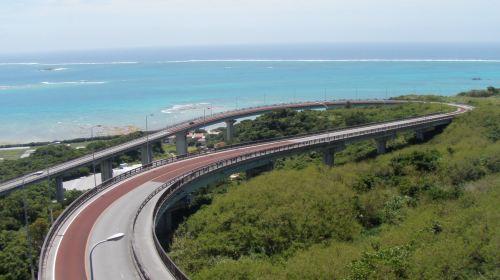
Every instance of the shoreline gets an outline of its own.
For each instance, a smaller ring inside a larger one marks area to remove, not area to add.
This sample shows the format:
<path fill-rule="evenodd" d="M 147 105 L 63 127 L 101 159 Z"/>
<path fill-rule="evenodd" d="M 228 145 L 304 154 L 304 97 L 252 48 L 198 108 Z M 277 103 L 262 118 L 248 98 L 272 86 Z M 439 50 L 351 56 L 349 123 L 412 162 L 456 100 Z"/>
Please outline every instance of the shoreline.
<path fill-rule="evenodd" d="M 0 146 L 6 146 L 90 137 L 92 126 L 100 124 L 108 129 L 96 128 L 94 135 L 105 135 L 114 136 L 126 134 L 134 130 L 145 130 L 145 115 L 155 114 L 148 121 L 149 130 L 160 129 L 169 125 L 196 117 L 239 108 L 309 100 L 358 99 L 378 99 L 409 94 L 434 94 L 450 96 L 463 91 L 491 86 L 500 86 L 500 60 L 496 63 L 475 62 L 492 60 L 456 60 L 465 62 L 450 63 L 444 62 L 427 62 L 420 64 L 410 61 L 423 61 L 419 59 L 404 59 L 396 63 L 380 61 L 393 61 L 397 59 L 356 59 L 359 63 L 337 63 L 329 61 L 351 61 L 344 59 L 294 59 L 200 59 L 196 60 L 178 60 L 195 63 L 173 64 L 124 64 L 101 66 L 76 65 L 68 67 L 68 71 L 36 71 L 47 67 L 36 64 L 25 66 L 0 66 L 0 76 L 6 77 L 0 86 L 0 97 L 3 104 L 0 115 Z M 133 61 L 120 58 L 110 57 L 110 63 Z M 68 57 L 63 61 L 82 61 L 77 58 Z M 88 84 L 97 81 L 107 81 L 100 84 Z M 449 59 L 441 59 L 441 61 L 456 61 Z M 38 85 L 34 87 L 23 87 L 26 85 Z"/>

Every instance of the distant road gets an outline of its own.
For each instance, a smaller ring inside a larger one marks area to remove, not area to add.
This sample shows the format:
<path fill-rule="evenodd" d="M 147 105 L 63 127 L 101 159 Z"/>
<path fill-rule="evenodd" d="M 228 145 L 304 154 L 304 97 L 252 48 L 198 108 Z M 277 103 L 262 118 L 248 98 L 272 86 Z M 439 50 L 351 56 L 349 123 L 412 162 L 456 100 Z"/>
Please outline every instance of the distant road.
<path fill-rule="evenodd" d="M 223 122 L 227 120 L 237 119 L 262 114 L 273 110 L 290 108 L 293 109 L 314 109 L 328 107 L 336 107 L 344 106 L 348 103 L 352 105 L 369 105 L 392 104 L 405 103 L 405 101 L 391 100 L 343 100 L 339 101 L 322 101 L 280 104 L 242 109 L 238 110 L 219 113 L 186 121 L 156 132 L 146 137 L 146 136 L 99 151 L 92 156 L 92 154 L 84 156 L 50 167 L 47 173 L 47 168 L 28 175 L 4 182 L 0 184 L 0 195 L 20 187 L 24 184 L 30 184 L 42 181 L 49 175 L 53 178 L 79 167 L 91 165 L 93 161 L 97 162 L 123 153 L 127 151 L 139 149 L 141 146 L 145 145 L 146 141 L 153 142 L 162 140 L 175 135 L 180 132 L 192 130 Z"/>
<path fill-rule="evenodd" d="M 145 199 L 150 194 L 159 186 L 179 176 L 221 161 L 262 151 L 293 151 L 293 147 L 306 147 L 315 143 L 335 143 L 335 141 L 349 141 L 404 129 L 421 128 L 424 124 L 437 125 L 444 121 L 449 121 L 458 115 L 470 110 L 470 107 L 457 105 L 457 111 L 450 113 L 440 114 L 345 129 L 328 133 L 318 134 L 232 148 L 174 162 L 148 170 L 116 184 L 100 192 L 84 203 L 71 210 L 70 214 L 63 220 L 59 219 L 51 230 L 52 234 L 44 246 L 47 250 L 41 255 L 40 279 L 89 279 L 88 255 L 90 247 L 97 242 L 116 232 L 123 232 L 127 234 L 123 240 L 102 244 L 94 253 L 94 268 L 96 279 L 140 279 L 145 273 L 139 271 L 138 264 L 144 269 L 150 279 L 173 279 L 172 274 L 167 270 L 154 247 L 152 235 L 152 211 L 159 195 L 154 196 L 139 214 L 136 225 L 137 230 L 133 232 L 131 227 L 139 207 Z M 131 241 L 136 243 L 134 252 L 138 255 L 140 263 L 131 255 Z"/>

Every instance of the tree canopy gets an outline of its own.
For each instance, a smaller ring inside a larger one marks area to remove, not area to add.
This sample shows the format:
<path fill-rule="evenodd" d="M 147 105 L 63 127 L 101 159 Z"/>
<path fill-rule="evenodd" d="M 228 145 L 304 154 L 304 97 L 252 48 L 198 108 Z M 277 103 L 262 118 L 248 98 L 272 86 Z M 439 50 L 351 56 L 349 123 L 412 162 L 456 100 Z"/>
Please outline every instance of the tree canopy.
<path fill-rule="evenodd" d="M 176 231 L 170 249 L 170 256 L 194 279 L 464 279 L 477 278 L 494 279 L 500 277 L 500 213 L 497 208 L 500 198 L 500 144 L 497 125 L 500 121 L 500 100 L 496 98 L 482 100 L 474 99 L 464 100 L 476 106 L 474 111 L 458 118 L 441 133 L 423 144 L 415 145 L 392 144 L 396 148 L 390 153 L 373 158 L 357 160 L 350 156 L 351 150 L 373 150 L 375 146 L 364 143 L 354 144 L 338 156 L 345 157 L 341 164 L 331 169 L 322 166 L 315 153 L 291 157 L 280 162 L 276 170 L 243 182 L 226 184 L 226 191 L 212 194 L 212 199 L 184 221 Z M 287 131 L 280 128 L 280 121 L 268 126 L 275 131 Z M 278 119 L 284 116 L 293 120 L 296 116 L 281 112 Z"/>

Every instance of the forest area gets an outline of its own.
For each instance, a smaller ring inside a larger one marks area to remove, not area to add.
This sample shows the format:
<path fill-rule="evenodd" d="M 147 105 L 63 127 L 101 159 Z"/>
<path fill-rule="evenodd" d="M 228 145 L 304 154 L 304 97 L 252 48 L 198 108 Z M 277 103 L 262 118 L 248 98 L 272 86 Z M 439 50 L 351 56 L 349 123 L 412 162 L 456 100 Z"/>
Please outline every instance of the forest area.
<path fill-rule="evenodd" d="M 380 156 L 373 156 L 374 143 L 366 142 L 352 145 L 338 155 L 344 159 L 332 169 L 323 166 L 316 152 L 277 161 L 275 170 L 246 181 L 229 182 L 201 192 L 194 202 L 196 209 L 177 229 L 169 249 L 171 257 L 193 279 L 495 279 L 500 277 L 500 213 L 497 208 L 500 200 L 500 101 L 497 97 L 481 98 L 460 97 L 451 99 L 476 106 L 476 110 L 459 117 L 442 132 L 422 143 L 410 145 L 411 137 L 402 137 L 390 143 L 390 152 Z M 363 150 L 368 156 L 361 158 L 354 155 Z M 407 96 L 413 100 L 420 97 Z"/>
<path fill-rule="evenodd" d="M 392 254 L 414 254 L 418 247 L 408 247 L 412 237 L 400 237 L 401 242 L 383 243 L 394 238 L 386 234 L 418 218 L 421 208 L 445 202 L 458 209 L 461 200 L 470 195 L 479 201 L 481 193 L 466 191 L 472 189 L 490 190 L 489 185 L 499 183 L 494 174 L 499 170 L 497 141 L 500 137 L 498 99 L 466 99 L 479 107 L 473 113 L 456 121 L 440 135 L 424 144 L 412 146 L 415 142 L 411 134 L 404 134 L 389 143 L 392 153 L 377 158 L 372 141 L 364 142 L 349 146 L 337 156 L 335 168 L 329 170 L 321 165 L 318 153 L 314 152 L 276 161 L 276 171 L 249 180 L 229 183 L 199 195 L 197 211 L 180 226 L 172 245 L 172 256 L 194 279 L 290 278 L 334 278 L 367 279 L 373 277 L 365 273 L 378 265 L 384 272 L 398 270 L 402 278 L 413 275 L 406 269 L 407 262 Z M 55 202 L 55 183 L 50 180 L 11 193 L 0 200 L 0 279 L 30 279 L 30 253 L 27 236 L 31 242 L 31 262 L 36 273 L 39 253 L 47 230 L 64 208 L 80 195 L 82 191 L 66 191 L 64 204 Z M 325 111 L 308 110 L 304 111 L 281 110 L 235 124 L 237 138 L 231 143 L 224 143 L 223 133 L 210 136 L 209 145 L 228 145 L 275 138 L 451 110 L 454 108 L 437 104 L 418 103 L 392 106 L 349 107 Z M 0 177 L 3 181 L 143 135 L 139 132 L 133 135 L 95 141 L 80 150 L 64 145 L 47 145 L 39 147 L 30 158 L 0 162 Z M 139 152 L 130 152 L 115 159 L 114 163 L 139 161 Z M 68 178 L 89 174 L 91 170 L 86 167 L 69 174 Z M 162 147 L 158 144 L 155 148 L 155 159 L 165 155 Z M 473 128 L 464 140 L 459 133 L 460 128 Z M 260 189 L 258 196 L 248 200 L 249 189 Z M 493 221 L 485 237 L 490 239 L 495 226 Z M 472 159 L 480 164 L 480 169 L 468 165 Z M 205 221 L 206 215 L 215 215 L 219 219 Z M 335 259 L 335 272 L 326 270 Z M 392 267 L 392 262 L 403 262 L 399 268 Z M 438 230 L 452 230 L 442 227 L 438 218 Z M 484 262 L 492 265 L 490 255 Z M 486 269 L 484 273 L 494 273 L 494 269 Z M 472 143 L 477 144 L 473 150 L 468 148 Z M 341 258 L 340 252 L 351 252 Z M 494 194 L 488 194 L 489 199 L 494 201 Z M 303 273 L 293 272 L 292 266 Z M 317 265 L 306 269 L 308 263 Z M 354 269 L 362 274 L 351 274 Z M 231 242 L 222 239 L 231 236 Z M 475 183 L 479 187 L 466 187 Z M 442 97 L 426 97 L 435 100 Z M 412 230 L 413 223 L 405 231 Z M 434 214 L 430 208 L 429 217 Z M 476 202 L 483 207 L 487 204 Z"/>

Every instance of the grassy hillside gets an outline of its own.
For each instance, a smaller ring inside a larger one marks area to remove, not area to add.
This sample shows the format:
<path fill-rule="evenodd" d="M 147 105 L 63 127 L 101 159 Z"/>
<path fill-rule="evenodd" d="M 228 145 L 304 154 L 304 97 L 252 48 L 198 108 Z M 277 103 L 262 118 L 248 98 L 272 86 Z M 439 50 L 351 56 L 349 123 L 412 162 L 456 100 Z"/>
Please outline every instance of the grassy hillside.
<path fill-rule="evenodd" d="M 500 213 L 497 208 L 500 202 L 500 102 L 498 98 L 466 99 L 477 106 L 476 110 L 458 118 L 441 134 L 424 144 L 409 146 L 372 159 L 356 161 L 346 156 L 343 164 L 332 169 L 325 168 L 315 160 L 302 157 L 284 161 L 282 168 L 229 188 L 225 193 L 215 194 L 212 203 L 204 206 L 184 222 L 176 232 L 171 247 L 171 257 L 194 279 L 467 279 L 471 278 L 494 279 L 500 276 Z"/>
<path fill-rule="evenodd" d="M 0 279 L 29 279 L 29 268 L 27 239 L 24 215 L 23 200 L 26 199 L 28 218 L 28 227 L 33 247 L 33 263 L 36 268 L 41 247 L 46 233 L 50 225 L 51 217 L 56 218 L 62 210 L 66 206 L 80 195 L 81 191 L 66 191 L 64 205 L 52 201 L 55 196 L 55 183 L 53 179 L 48 187 L 47 182 L 38 183 L 23 190 L 15 191 L 0 199 Z M 373 107 L 365 109 L 344 109 L 334 113 L 310 111 L 298 114 L 292 111 L 285 112 L 288 116 L 272 113 L 265 116 L 260 120 L 259 125 L 265 122 L 285 123 L 293 119 L 298 120 L 306 116 L 307 121 L 295 123 L 295 129 L 309 129 L 314 123 L 325 122 L 323 117 L 334 118 L 336 125 L 343 125 L 347 122 L 364 122 L 395 118 L 406 115 L 414 115 L 439 111 L 447 108 L 442 106 L 427 104 L 410 104 L 401 106 L 387 107 Z M 45 168 L 49 165 L 56 164 L 75 157 L 141 136 L 141 132 L 137 132 L 130 135 L 93 141 L 87 145 L 85 149 L 77 149 L 63 144 L 55 145 L 45 145 L 48 143 L 42 143 L 30 158 L 0 161 L 0 181 Z M 133 162 L 139 159 L 139 152 L 131 151 L 123 155 L 115 158 L 114 165 L 124 162 Z M 89 168 L 82 168 L 66 176 L 67 178 L 76 177 L 89 173 Z M 158 145 L 153 146 L 155 158 L 168 156 L 163 154 L 163 148 Z M 241 131 L 254 128 L 252 122 L 246 121 L 247 127 Z M 272 128 L 274 132 L 283 133 L 278 130 L 286 127 L 281 125 Z M 164 145 L 166 153 L 172 152 L 172 146 Z M 77 147 L 83 143 L 76 143 Z M 291 129 L 285 133 L 291 133 Z"/>

